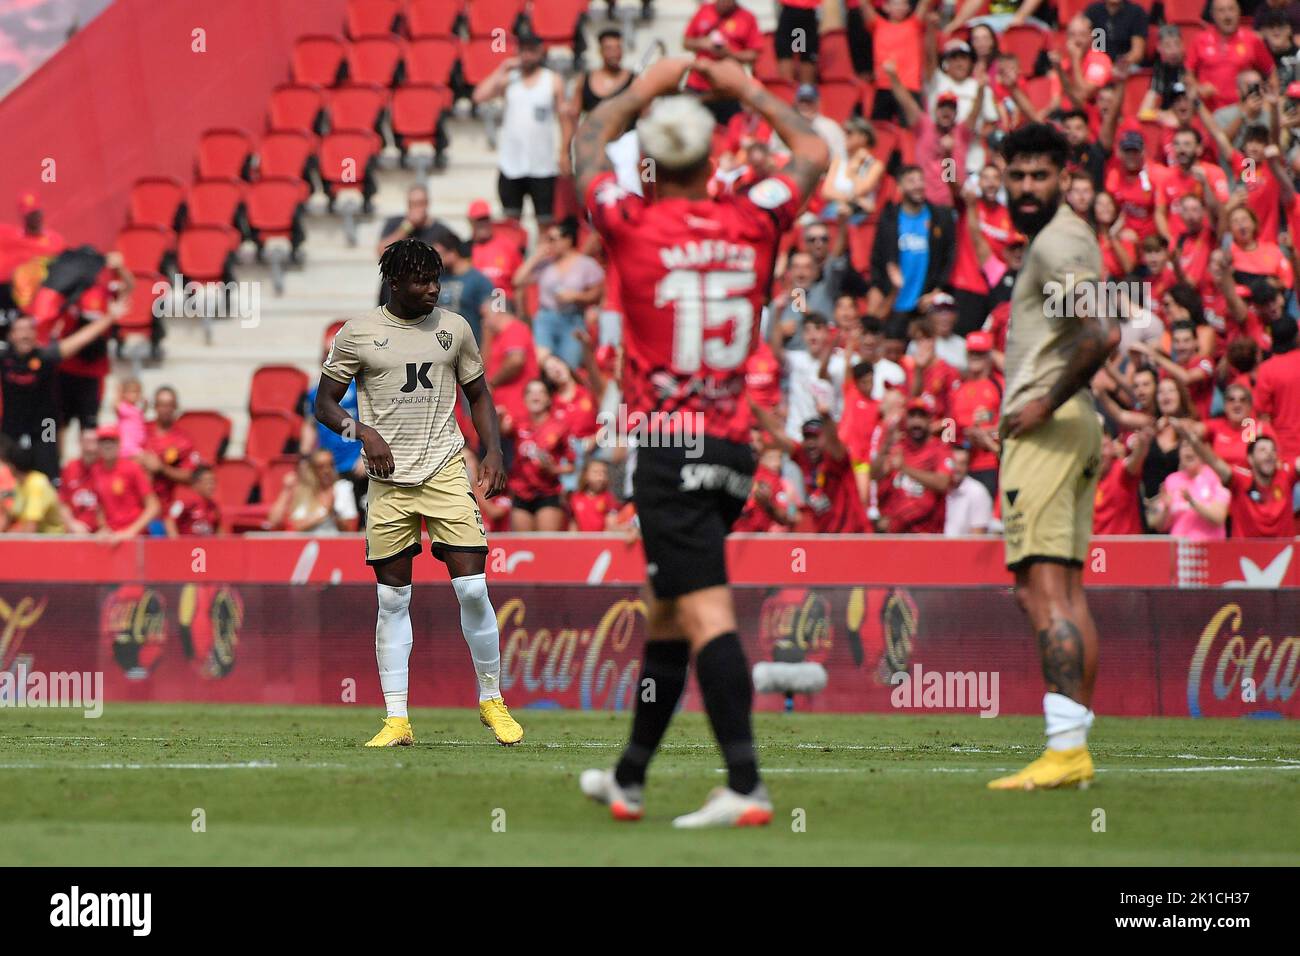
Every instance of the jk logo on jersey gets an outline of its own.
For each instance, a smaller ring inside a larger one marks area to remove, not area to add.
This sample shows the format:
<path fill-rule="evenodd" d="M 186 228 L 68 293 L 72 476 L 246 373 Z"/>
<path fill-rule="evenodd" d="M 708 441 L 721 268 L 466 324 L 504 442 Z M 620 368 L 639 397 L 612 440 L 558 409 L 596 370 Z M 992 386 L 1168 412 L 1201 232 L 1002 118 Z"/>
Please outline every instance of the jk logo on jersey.
<path fill-rule="evenodd" d="M 446 350 L 450 349 L 453 340 L 453 336 L 451 332 L 444 330 L 439 330 L 435 332 L 435 336 L 440 345 Z"/>
<path fill-rule="evenodd" d="M 403 393 L 409 393 L 415 390 L 417 386 L 432 389 L 432 382 L 428 379 L 428 374 L 432 366 L 433 362 L 426 362 L 418 365 L 414 363 L 406 363 L 406 381 L 400 390 Z"/>

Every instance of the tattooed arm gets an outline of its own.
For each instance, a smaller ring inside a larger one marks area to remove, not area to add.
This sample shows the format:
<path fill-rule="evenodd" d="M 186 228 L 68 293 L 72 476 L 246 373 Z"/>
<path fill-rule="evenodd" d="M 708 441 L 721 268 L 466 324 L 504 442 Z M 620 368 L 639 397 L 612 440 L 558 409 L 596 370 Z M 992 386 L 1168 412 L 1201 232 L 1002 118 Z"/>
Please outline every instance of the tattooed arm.
<path fill-rule="evenodd" d="M 829 165 L 830 155 L 828 145 L 815 131 L 809 122 L 791 106 L 765 89 L 762 84 L 752 78 L 737 64 L 727 61 L 702 61 L 695 63 L 694 70 L 705 78 L 720 97 L 740 100 L 764 118 L 791 151 L 791 160 L 782 172 L 794 180 L 803 202 L 814 194 Z"/>
<path fill-rule="evenodd" d="M 1031 400 L 1007 418 L 1005 434 L 1018 437 L 1047 421 L 1056 410 L 1080 390 L 1088 387 L 1093 377 L 1120 341 L 1119 326 L 1097 317 L 1087 316 L 1081 319 L 1081 332 L 1062 372 L 1045 397 Z"/>

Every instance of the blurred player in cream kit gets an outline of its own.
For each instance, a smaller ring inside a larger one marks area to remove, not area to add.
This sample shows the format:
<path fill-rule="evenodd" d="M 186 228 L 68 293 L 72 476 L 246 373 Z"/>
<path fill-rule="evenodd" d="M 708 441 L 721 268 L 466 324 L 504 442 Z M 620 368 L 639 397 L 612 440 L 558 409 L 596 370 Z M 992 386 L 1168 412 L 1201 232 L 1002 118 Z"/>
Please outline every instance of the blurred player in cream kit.
<path fill-rule="evenodd" d="M 1005 361 L 1006 384 L 999 427 L 1002 438 L 1000 489 L 1007 566 L 1015 575 L 1016 596 L 1036 635 L 1047 691 L 1044 697 L 1047 744 L 1046 753 L 1019 772 L 989 782 L 990 789 L 1015 790 L 1087 786 L 1095 774 L 1087 742 L 1098 655 L 1098 637 L 1082 584 L 1082 568 L 1088 549 L 1101 462 L 1102 429 L 1088 390 L 1092 377 L 1119 343 L 1120 331 L 1112 316 L 1089 314 L 1088 303 L 1100 301 L 1086 286 L 1102 278 L 1100 251 L 1092 228 L 1062 200 L 1069 181 L 1066 138 L 1049 125 L 1034 123 L 1011 132 L 1004 145 L 1005 177 L 1013 225 L 1031 241 L 1013 289 Z"/>
<path fill-rule="evenodd" d="M 735 60 L 669 58 L 656 61 L 624 92 L 596 107 L 575 137 L 575 168 L 580 192 L 619 279 L 623 309 L 625 401 L 634 412 L 691 418 L 703 424 L 704 442 L 693 459 L 681 440 L 650 442 L 638 448 L 632 491 L 647 563 L 647 635 L 641 677 L 655 693 L 638 693 L 630 740 L 615 768 L 584 770 L 579 783 L 584 795 L 607 805 L 616 820 L 637 820 L 643 816 L 645 775 L 681 697 L 693 659 L 709 721 L 727 766 L 727 786 L 714 789 L 702 809 L 673 820 L 678 828 L 766 825 L 774 809 L 759 774 L 751 724 L 753 689 L 727 580 L 724 539 L 749 499 L 755 464 L 744 392 L 747 362 L 759 341 L 760 312 L 768 300 L 777 245 L 828 168 L 827 145 L 799 113 L 756 83 Z M 676 95 L 689 71 L 705 95 L 750 106 L 792 149 L 793 159 L 781 172 L 753 185 L 746 194 L 709 198 L 710 147 L 716 122 L 696 95 Z M 655 176 L 642 197 L 620 187 L 605 147 L 640 116 L 635 128 L 642 154 L 654 162 Z"/>
<path fill-rule="evenodd" d="M 387 712 L 383 727 L 366 747 L 410 746 L 415 740 L 408 714 L 408 664 L 413 641 L 409 609 L 412 587 L 412 559 L 422 550 L 421 533 L 427 526 L 433 555 L 445 563 L 460 607 L 460 624 L 477 673 L 480 719 L 504 746 L 520 742 L 524 734 L 501 698 L 499 634 L 485 579 L 487 544 L 482 515 L 470 487 L 462 435 L 454 416 L 460 386 L 469 402 L 474 426 L 485 452 L 477 471 L 477 486 L 487 500 L 501 494 L 505 481 L 497 416 L 474 334 L 465 318 L 438 305 L 443 264 L 435 248 L 417 239 L 406 237 L 387 247 L 380 260 L 380 271 L 389 293 L 389 303 L 348 321 L 336 335 L 323 364 L 315 406 L 316 419 L 335 432 L 361 441 L 370 481 L 365 537 L 366 560 L 376 574 L 379 607 L 376 631 L 376 655 Z M 354 378 L 358 384 L 358 421 L 339 405 Z"/>

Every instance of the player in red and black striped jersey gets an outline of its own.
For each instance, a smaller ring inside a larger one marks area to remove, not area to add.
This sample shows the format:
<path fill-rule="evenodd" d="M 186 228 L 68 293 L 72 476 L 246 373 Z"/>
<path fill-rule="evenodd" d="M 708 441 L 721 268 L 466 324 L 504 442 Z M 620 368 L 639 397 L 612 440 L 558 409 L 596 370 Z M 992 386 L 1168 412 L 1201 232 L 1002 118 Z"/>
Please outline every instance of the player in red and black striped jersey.
<path fill-rule="evenodd" d="M 760 781 L 750 725 L 752 689 L 726 577 L 724 538 L 748 499 L 754 466 L 744 392 L 747 360 L 758 341 L 761 309 L 766 305 L 778 242 L 826 171 L 829 149 L 803 117 L 752 79 L 735 60 L 660 59 L 623 92 L 591 112 L 574 141 L 578 187 L 619 282 L 624 316 L 625 392 L 630 412 L 654 417 L 653 441 L 639 441 L 633 490 L 643 538 L 649 580 L 648 635 L 641 677 L 655 681 L 655 695 L 638 695 L 631 739 L 614 771 L 591 770 L 582 774 L 582 790 L 607 805 L 617 819 L 639 819 L 646 770 L 678 703 L 693 655 L 709 719 L 728 766 L 728 783 L 698 812 L 676 819 L 676 827 L 755 825 L 770 822 L 772 806 Z M 674 95 L 690 72 L 695 86 L 717 99 L 739 101 L 760 114 L 791 149 L 793 159 L 781 172 L 754 185 L 743 195 L 708 196 L 713 119 L 694 96 Z M 642 155 L 654 172 L 644 197 L 618 186 L 605 147 L 640 116 L 636 131 Z"/>

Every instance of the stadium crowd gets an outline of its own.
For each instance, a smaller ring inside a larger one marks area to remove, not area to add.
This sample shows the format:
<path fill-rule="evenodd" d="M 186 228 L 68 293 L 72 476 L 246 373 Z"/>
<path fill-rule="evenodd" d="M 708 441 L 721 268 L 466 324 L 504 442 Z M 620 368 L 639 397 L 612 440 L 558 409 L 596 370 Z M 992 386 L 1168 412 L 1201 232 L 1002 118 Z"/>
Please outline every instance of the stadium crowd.
<path fill-rule="evenodd" d="M 1095 227 L 1105 267 L 1099 307 L 1122 322 L 1122 344 L 1091 385 L 1106 430 L 1094 528 L 1097 534 L 1166 533 L 1193 539 L 1294 536 L 1300 505 L 1300 359 L 1293 224 L 1300 221 L 1299 1 L 1279 0 L 1143 3 L 968 0 L 937 10 L 929 0 L 844 1 L 845 30 L 819 32 L 820 0 L 782 0 L 775 34 L 764 36 L 752 11 L 734 0 L 701 2 L 681 41 L 696 56 L 735 59 L 791 98 L 833 153 L 820 194 L 782 243 L 772 297 L 746 376 L 758 470 L 738 531 L 976 534 L 998 532 L 998 421 L 1013 287 L 1027 250 L 1005 204 L 999 146 L 1007 132 L 1030 120 L 1058 123 L 1071 146 L 1066 203 Z M 412 234 L 433 244 L 444 260 L 441 305 L 465 315 L 480 342 L 505 438 L 509 480 L 505 495 L 479 502 L 488 531 L 636 531 L 629 483 L 636 450 L 616 441 L 622 360 L 620 288 L 573 190 L 570 145 L 581 116 L 632 82 L 622 35 L 613 25 L 598 31 L 597 66 L 567 76 L 548 67 L 545 44 L 520 22 L 516 52 L 472 91 L 476 106 L 501 101 L 496 201 L 468 205 L 469 236 L 430 216 L 429 185 L 412 186 L 404 213 L 383 223 L 377 252 Z M 282 450 L 296 457 L 279 487 L 235 506 L 260 508 L 254 521 L 233 526 L 213 469 L 178 425 L 178 392 L 162 387 L 147 402 L 134 378 L 119 382 L 112 423 L 98 420 L 115 314 L 130 285 L 112 256 L 86 259 L 72 279 L 33 290 L 28 262 L 66 252 L 64 240 L 44 228 L 35 196 L 21 197 L 19 223 L 0 230 L 0 280 L 12 311 L 0 360 L 4 401 L 0 525 L 13 532 L 200 535 L 238 527 L 328 533 L 355 530 L 364 517 L 366 479 L 359 446 L 315 425 L 303 395 L 301 431 Z M 760 118 L 732 102 L 706 101 L 717 120 L 715 192 L 741 194 L 779 173 L 790 152 Z M 610 149 L 624 189 L 652 188 L 631 133 Z M 60 464 L 57 434 L 77 420 L 80 458 Z M 522 225 L 526 199 L 539 229 L 535 245 Z M 342 403 L 355 413 L 355 385 Z"/>

